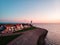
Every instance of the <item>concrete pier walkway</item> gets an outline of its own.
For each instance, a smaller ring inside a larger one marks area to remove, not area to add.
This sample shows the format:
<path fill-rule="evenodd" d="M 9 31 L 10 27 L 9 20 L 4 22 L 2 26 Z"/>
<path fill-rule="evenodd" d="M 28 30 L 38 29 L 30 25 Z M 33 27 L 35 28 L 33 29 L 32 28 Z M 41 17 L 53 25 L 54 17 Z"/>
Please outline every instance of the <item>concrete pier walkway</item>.
<path fill-rule="evenodd" d="M 38 28 L 39 29 L 30 30 L 25 32 L 20 36 L 14 40 L 7 44 L 8 45 L 44 45 L 43 42 L 44 44 L 44 40 L 48 31 L 47 30 Z"/>

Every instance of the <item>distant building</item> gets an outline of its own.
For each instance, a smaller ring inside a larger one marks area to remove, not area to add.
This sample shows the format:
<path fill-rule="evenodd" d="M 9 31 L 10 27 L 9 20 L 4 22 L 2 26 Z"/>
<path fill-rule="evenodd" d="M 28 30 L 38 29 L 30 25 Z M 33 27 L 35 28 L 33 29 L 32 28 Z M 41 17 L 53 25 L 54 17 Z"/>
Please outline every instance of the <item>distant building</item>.
<path fill-rule="evenodd" d="M 16 25 L 12 24 L 6 24 L 5 26 L 3 25 L 0 26 L 0 30 L 2 30 L 2 33 L 11 33 L 16 31 L 21 30 L 25 28 L 30 28 L 31 26 L 31 24 L 14 24 Z"/>

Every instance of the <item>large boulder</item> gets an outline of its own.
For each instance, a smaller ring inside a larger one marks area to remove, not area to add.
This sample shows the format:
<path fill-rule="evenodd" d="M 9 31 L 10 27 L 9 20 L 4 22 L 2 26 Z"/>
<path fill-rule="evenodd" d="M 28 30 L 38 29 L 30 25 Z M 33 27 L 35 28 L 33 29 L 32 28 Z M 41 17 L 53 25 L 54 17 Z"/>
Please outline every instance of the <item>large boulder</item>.
<path fill-rule="evenodd" d="M 0 32 L 6 29 L 7 28 L 3 25 L 1 25 L 0 28 Z"/>

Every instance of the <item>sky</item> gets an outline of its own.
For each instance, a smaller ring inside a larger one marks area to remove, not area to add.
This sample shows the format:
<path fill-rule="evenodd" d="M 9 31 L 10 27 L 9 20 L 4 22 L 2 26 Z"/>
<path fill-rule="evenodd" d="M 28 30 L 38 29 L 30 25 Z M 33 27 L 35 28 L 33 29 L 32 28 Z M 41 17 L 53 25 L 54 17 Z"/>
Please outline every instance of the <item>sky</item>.
<path fill-rule="evenodd" d="M 0 22 L 19 22 L 17 23 L 24 22 L 22 23 L 26 22 L 29 23 L 32 19 L 32 22 L 37 23 L 60 23 L 60 1 L 58 0 L 0 0 Z"/>

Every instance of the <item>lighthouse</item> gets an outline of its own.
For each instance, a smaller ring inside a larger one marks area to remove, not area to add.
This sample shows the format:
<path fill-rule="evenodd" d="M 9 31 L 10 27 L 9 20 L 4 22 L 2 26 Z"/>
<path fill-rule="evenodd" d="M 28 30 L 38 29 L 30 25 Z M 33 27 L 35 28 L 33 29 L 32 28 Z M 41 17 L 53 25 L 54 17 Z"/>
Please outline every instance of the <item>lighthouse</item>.
<path fill-rule="evenodd" d="M 32 24 L 32 20 L 30 23 Z"/>

